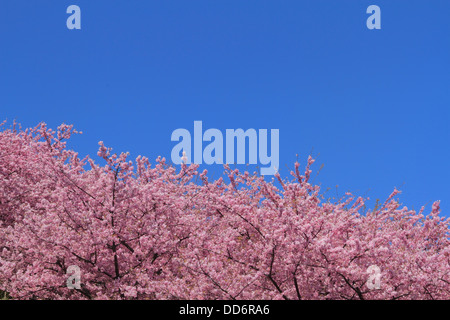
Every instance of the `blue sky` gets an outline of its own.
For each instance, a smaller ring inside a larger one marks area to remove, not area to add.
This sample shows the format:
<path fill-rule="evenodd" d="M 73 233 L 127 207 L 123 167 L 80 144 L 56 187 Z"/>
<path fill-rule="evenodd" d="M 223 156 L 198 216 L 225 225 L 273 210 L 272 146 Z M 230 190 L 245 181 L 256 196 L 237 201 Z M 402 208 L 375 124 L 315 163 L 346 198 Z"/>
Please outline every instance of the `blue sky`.
<path fill-rule="evenodd" d="M 450 215 L 449 125 L 450 115 L 450 1 L 376 0 L 267 1 L 263 0 L 191 1 L 173 1 L 1 0 L 0 5 L 0 119 L 18 120 L 25 128 L 43 121 L 54 127 L 63 122 L 73 124 L 85 133 L 73 139 L 71 146 L 83 154 L 95 156 L 100 139 L 117 152 L 128 151 L 134 156 L 141 154 L 153 159 L 160 155 L 168 158 L 175 143 L 170 141 L 172 130 L 186 128 L 192 132 L 194 120 L 202 120 L 204 129 L 280 129 L 280 172 L 286 176 L 298 156 L 303 165 L 311 152 L 317 159 L 315 171 L 324 163 L 324 168 L 315 180 L 325 188 L 338 186 L 339 194 L 349 191 L 375 199 L 385 199 L 395 187 L 402 190 L 401 201 L 409 207 L 418 208 L 439 199 L 445 215 Z M 66 8 L 73 4 L 80 6 L 82 14 L 82 30 L 66 29 Z M 381 7 L 381 30 L 368 30 L 366 8 L 373 3 Z M 223 169 L 218 166 L 207 166 L 213 177 Z"/>

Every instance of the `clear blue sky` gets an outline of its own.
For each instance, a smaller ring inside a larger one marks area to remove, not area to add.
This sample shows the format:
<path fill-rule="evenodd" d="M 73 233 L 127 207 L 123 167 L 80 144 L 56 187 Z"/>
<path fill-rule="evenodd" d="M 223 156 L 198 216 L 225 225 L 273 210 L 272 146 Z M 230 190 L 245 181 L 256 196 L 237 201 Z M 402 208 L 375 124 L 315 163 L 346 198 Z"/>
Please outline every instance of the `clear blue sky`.
<path fill-rule="evenodd" d="M 0 0 L 0 119 L 18 120 L 25 128 L 43 121 L 54 127 L 63 122 L 73 124 L 85 133 L 73 140 L 71 146 L 83 154 L 95 155 L 100 139 L 116 151 L 130 151 L 133 156 L 141 154 L 153 159 L 160 155 L 169 158 L 174 143 L 170 141 L 172 130 L 179 128 L 193 129 L 193 120 L 202 120 L 205 128 L 280 129 L 280 165 L 282 175 L 287 175 L 298 154 L 303 166 L 311 149 L 317 160 L 316 171 L 323 162 L 324 168 L 316 179 L 324 188 L 338 185 L 341 194 L 348 190 L 360 195 L 385 199 L 396 186 L 404 192 L 400 198 L 405 205 L 416 208 L 439 199 L 445 215 L 450 215 L 450 150 L 449 146 L 450 96 L 450 1 L 376 0 L 267 1 L 263 0 L 175 1 Z M 382 30 L 366 29 L 366 9 L 371 3 L 382 7 Z M 82 13 L 82 30 L 66 29 L 66 8 L 72 4 L 80 6 Z M 221 167 L 207 167 L 216 176 Z"/>

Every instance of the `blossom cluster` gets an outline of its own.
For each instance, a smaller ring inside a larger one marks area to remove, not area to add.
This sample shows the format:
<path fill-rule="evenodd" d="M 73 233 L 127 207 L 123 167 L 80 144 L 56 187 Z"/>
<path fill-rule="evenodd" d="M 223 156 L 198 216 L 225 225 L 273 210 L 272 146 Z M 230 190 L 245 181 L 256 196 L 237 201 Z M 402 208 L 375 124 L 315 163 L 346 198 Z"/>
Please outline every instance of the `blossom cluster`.
<path fill-rule="evenodd" d="M 282 179 L 278 173 L 271 182 L 261 176 L 235 170 L 225 165 L 224 176 L 210 182 L 206 171 L 200 172 L 198 164 L 172 166 L 159 157 L 153 167 L 147 158 L 139 156 L 132 162 L 125 153 L 115 154 L 100 141 L 98 155 L 101 165 L 88 156 L 82 158 L 65 144 L 76 131 L 70 125 L 62 125 L 55 131 L 41 124 L 34 128 L 24 130 L 13 128 L 0 130 L 0 288 L 15 299 L 450 299 L 450 259 L 449 220 L 440 215 L 439 201 L 434 203 L 429 215 L 403 207 L 395 198 L 398 192 L 394 191 L 384 203 L 371 210 L 365 210 L 365 199 L 348 194 L 338 201 L 325 200 L 318 186 L 310 182 L 312 158 L 308 160 L 305 171 L 301 173 L 297 162 L 290 179 Z M 81 269 L 81 288 L 67 287 L 68 267 L 74 265 Z M 380 269 L 380 286 L 374 288 L 366 284 L 370 275 L 367 271 L 372 265 Z"/>

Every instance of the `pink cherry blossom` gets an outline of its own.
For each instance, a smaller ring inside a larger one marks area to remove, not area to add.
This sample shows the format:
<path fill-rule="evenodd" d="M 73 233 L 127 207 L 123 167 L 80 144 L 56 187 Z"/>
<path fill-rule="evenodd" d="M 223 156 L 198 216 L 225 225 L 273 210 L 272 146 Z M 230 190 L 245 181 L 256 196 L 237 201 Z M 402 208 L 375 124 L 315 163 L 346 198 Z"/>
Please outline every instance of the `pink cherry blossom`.
<path fill-rule="evenodd" d="M 76 132 L 72 126 L 63 125 L 54 131 L 41 124 L 31 129 L 12 128 L 0 130 L 0 288 L 16 299 L 450 299 L 450 265 L 449 220 L 440 215 L 439 202 L 435 202 L 429 215 L 402 207 L 395 198 L 399 191 L 394 191 L 383 204 L 371 210 L 365 210 L 365 199 L 348 194 L 337 203 L 325 200 L 318 187 L 310 182 L 311 167 L 314 161 L 310 156 L 303 176 L 297 162 L 291 179 L 284 179 L 277 173 L 273 182 L 255 174 L 243 173 L 225 166 L 225 177 L 210 182 L 205 171 L 199 174 L 197 165 L 171 166 L 159 157 L 153 167 L 147 158 L 140 156 L 131 162 L 126 153 L 115 154 L 100 141 L 98 154 L 104 166 L 89 157 L 80 159 L 76 151 L 67 149 L 66 142 Z M 67 267 L 77 265 L 81 271 L 81 289 L 67 288 Z M 381 272 L 379 288 L 368 288 L 369 266 L 377 266 Z"/>

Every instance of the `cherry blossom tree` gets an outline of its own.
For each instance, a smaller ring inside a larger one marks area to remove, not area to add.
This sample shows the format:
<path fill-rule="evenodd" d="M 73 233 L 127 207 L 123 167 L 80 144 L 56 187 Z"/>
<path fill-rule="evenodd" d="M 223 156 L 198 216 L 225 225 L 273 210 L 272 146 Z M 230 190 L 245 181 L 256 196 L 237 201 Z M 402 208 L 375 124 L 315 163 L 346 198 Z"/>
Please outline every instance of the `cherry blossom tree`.
<path fill-rule="evenodd" d="M 314 160 L 309 158 L 305 171 L 301 173 L 297 162 L 289 180 L 277 174 L 274 180 L 225 167 L 225 177 L 209 182 L 206 170 L 198 173 L 198 165 L 171 166 L 161 157 L 153 168 L 147 158 L 140 156 L 131 162 L 126 154 L 115 154 L 100 141 L 98 150 L 99 164 L 89 157 L 80 158 L 76 152 L 67 148 L 66 141 L 76 132 L 72 126 L 62 125 L 54 131 L 41 124 L 34 128 L 25 130 L 13 128 L 0 130 L 0 290 L 6 291 L 15 299 L 450 299 L 450 265 L 449 220 L 440 215 L 439 201 L 434 203 L 428 216 L 401 206 L 395 190 L 384 203 L 371 210 L 365 210 L 365 199 L 348 194 L 342 200 L 333 202 L 325 199 L 318 186 L 309 181 Z M 67 286 L 68 268 L 75 265 L 81 270 L 81 287 L 72 289 Z M 379 286 L 368 285 L 373 267 L 379 272 Z"/>

